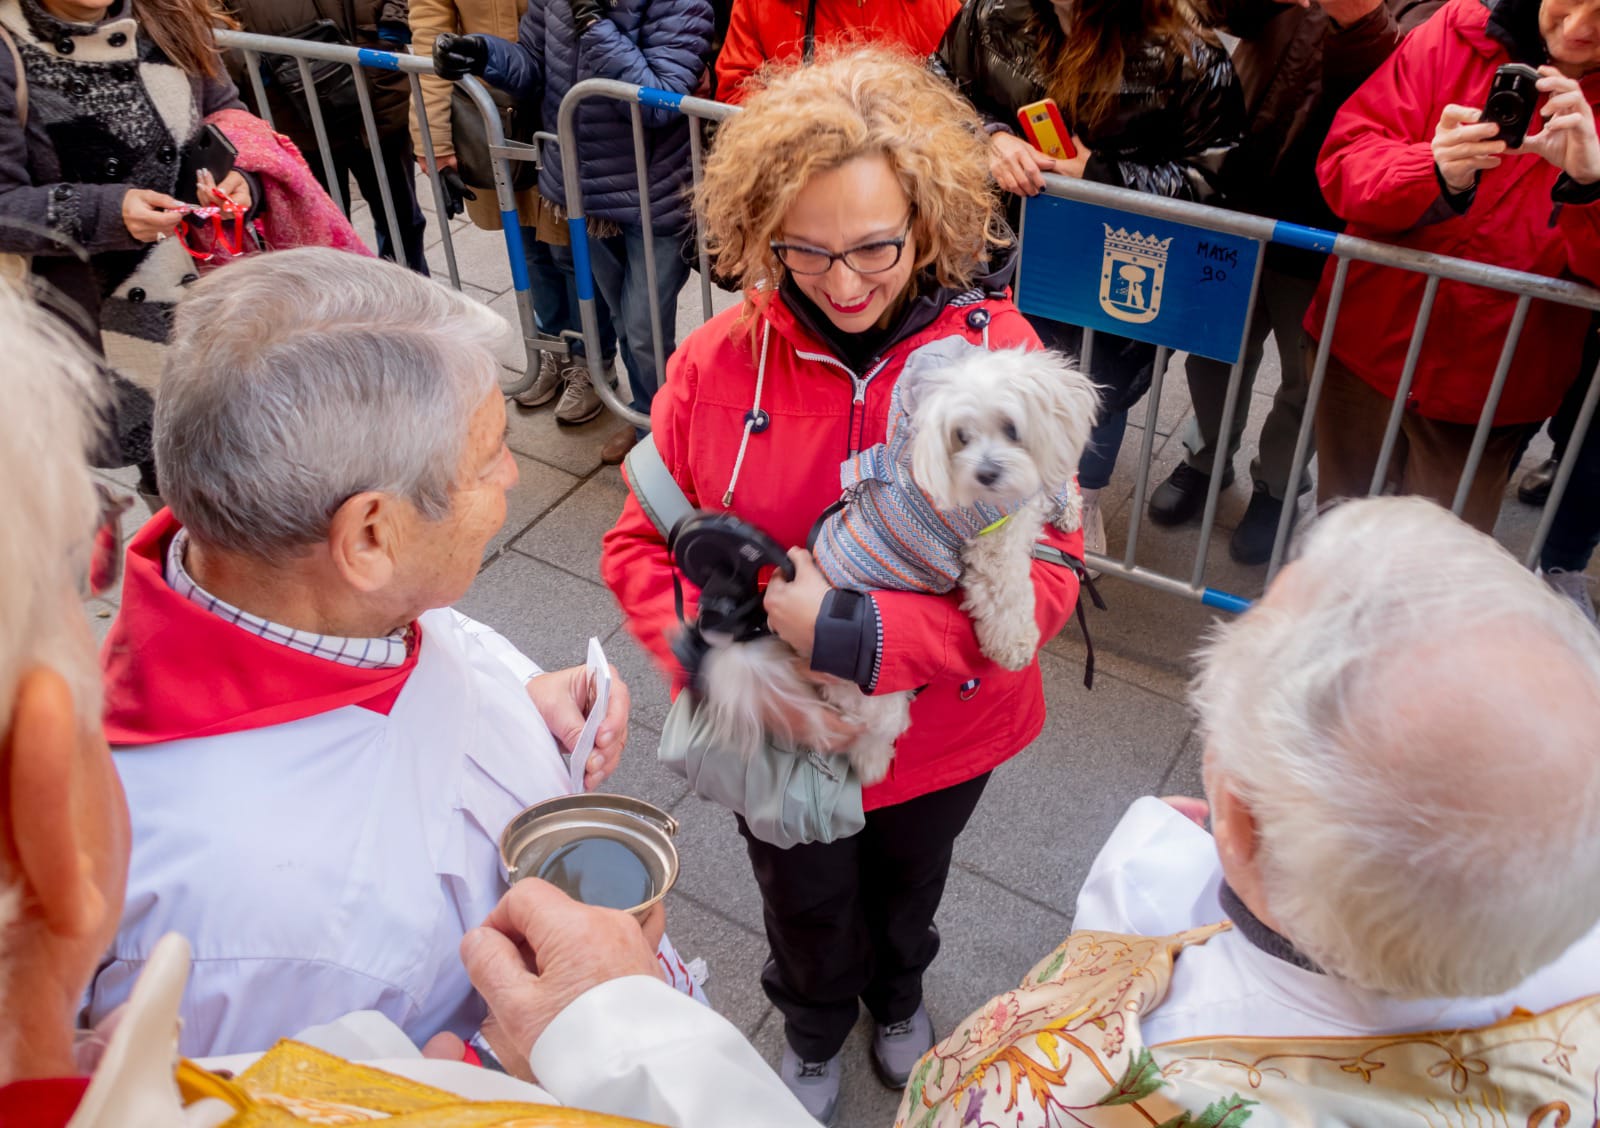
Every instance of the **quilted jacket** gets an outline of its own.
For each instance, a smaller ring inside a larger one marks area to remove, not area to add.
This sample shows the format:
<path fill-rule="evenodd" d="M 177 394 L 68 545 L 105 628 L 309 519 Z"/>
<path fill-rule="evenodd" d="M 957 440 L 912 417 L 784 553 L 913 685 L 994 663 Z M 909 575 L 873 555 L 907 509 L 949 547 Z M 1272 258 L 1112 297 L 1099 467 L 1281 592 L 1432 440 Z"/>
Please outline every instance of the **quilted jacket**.
<path fill-rule="evenodd" d="M 1158 195 L 1216 203 L 1222 162 L 1242 134 L 1244 110 L 1238 82 L 1225 50 L 1195 33 L 1189 58 L 1153 41 L 1127 59 L 1115 109 L 1101 123 L 1089 127 L 1074 122 L 1074 107 L 1060 107 L 1068 125 L 1092 152 L 1084 178 Z M 1037 20 L 1056 18 L 1050 5 L 1040 0 L 967 0 L 929 63 L 935 72 L 950 78 L 988 121 L 1016 133 L 1018 109 L 1046 97 L 1045 83 L 1036 66 Z"/>
<path fill-rule="evenodd" d="M 516 43 L 488 36 L 489 58 L 484 80 L 522 100 L 540 98 L 544 127 L 555 132 L 562 99 L 577 82 L 591 78 L 605 78 L 683 95 L 694 92 L 707 68 L 713 19 L 711 0 L 613 0 L 604 16 L 579 39 L 567 0 L 531 0 L 520 22 Z M 641 211 L 629 106 L 623 101 L 597 97 L 582 104 L 576 119 L 584 214 L 626 226 L 640 225 Z M 686 190 L 691 178 L 689 121 L 673 109 L 644 107 L 643 111 L 652 219 L 656 232 L 686 228 L 690 215 Z M 544 144 L 539 189 L 547 199 L 567 208 L 560 147 L 553 140 Z"/>

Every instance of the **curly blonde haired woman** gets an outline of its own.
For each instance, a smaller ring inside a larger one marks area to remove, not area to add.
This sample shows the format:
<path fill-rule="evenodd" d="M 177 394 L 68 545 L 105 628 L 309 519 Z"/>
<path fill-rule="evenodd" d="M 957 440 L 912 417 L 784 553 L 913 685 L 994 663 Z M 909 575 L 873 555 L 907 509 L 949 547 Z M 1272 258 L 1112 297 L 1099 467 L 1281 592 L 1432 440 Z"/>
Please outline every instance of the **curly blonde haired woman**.
<path fill-rule="evenodd" d="M 654 439 L 677 482 L 696 505 L 733 511 L 787 545 L 804 545 L 812 522 L 839 497 L 841 460 L 884 440 L 892 388 L 910 352 L 952 335 L 996 348 L 1040 345 L 1006 293 L 1015 253 L 988 180 L 988 146 L 977 115 L 946 85 L 908 58 L 867 50 L 772 75 L 722 131 L 706 168 L 698 206 L 720 272 L 743 280 L 746 301 L 691 333 L 675 355 L 651 413 Z M 794 550 L 796 580 L 771 584 L 765 602 L 770 626 L 825 675 L 853 680 L 869 693 L 920 689 L 888 779 L 865 789 L 866 827 L 854 837 L 779 850 L 739 823 L 762 895 L 771 956 L 762 983 L 787 1023 L 782 1077 L 811 1112 L 826 1123 L 837 1109 L 842 1048 L 864 1001 L 878 1028 L 871 1056 L 881 1079 L 898 1088 L 934 1040 L 921 982 L 940 945 L 933 923 L 954 847 L 994 768 L 1028 745 L 1042 728 L 1045 709 L 1038 665 L 1010 673 L 984 659 L 956 595 L 831 590 L 804 550 Z M 688 679 L 668 645 L 678 626 L 668 549 L 633 498 L 605 540 L 601 571 L 626 613 L 629 628 L 682 689 Z M 1076 604 L 1077 582 L 1069 571 L 1035 566 L 1039 623 L 1045 639 L 1059 631 Z M 1058 546 L 1080 553 L 1081 537 L 1074 533 Z"/>

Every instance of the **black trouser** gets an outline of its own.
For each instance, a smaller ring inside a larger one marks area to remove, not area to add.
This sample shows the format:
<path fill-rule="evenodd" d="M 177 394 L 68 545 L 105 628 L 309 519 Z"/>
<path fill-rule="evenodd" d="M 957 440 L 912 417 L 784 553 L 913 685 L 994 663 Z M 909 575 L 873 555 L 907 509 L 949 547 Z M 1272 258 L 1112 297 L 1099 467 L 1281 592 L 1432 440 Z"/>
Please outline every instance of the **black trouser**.
<path fill-rule="evenodd" d="M 415 186 L 416 167 L 412 140 L 408 129 L 403 128 L 380 135 L 380 152 L 404 250 L 404 264 L 422 275 L 430 274 L 424 253 L 426 220 L 416 199 Z M 341 142 L 331 138 L 332 156 L 346 214 L 350 211 L 349 179 L 353 176 L 369 208 L 376 233 L 377 249 L 381 257 L 397 262 L 372 155 L 358 136 Z M 320 151 L 313 137 L 310 148 L 301 148 L 319 182 L 328 187 Z"/>
<path fill-rule="evenodd" d="M 908 1019 L 922 1002 L 922 976 L 937 954 L 940 939 L 933 925 L 952 859 L 953 845 L 975 808 L 989 777 L 987 773 L 972 780 L 898 805 L 867 812 L 865 829 L 850 839 L 781 849 L 752 837 L 742 817 L 738 820 L 763 897 L 765 926 L 771 953 L 761 979 L 768 997 L 785 1016 L 788 1044 L 805 1061 L 825 1061 L 839 1052 L 857 1020 L 860 1000 L 881 1025 Z"/>

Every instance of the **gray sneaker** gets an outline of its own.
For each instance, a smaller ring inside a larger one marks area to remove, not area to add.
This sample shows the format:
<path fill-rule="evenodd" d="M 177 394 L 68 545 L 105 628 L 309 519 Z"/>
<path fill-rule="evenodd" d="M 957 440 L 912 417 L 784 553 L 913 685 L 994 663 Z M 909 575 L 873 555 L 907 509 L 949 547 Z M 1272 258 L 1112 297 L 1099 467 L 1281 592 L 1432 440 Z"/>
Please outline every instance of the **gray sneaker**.
<path fill-rule="evenodd" d="M 824 1125 L 833 1125 L 837 1112 L 842 1068 L 840 1054 L 822 1062 L 803 1062 L 796 1052 L 785 1043 L 779 1074 L 781 1079 L 809 1115 Z"/>
<path fill-rule="evenodd" d="M 556 397 L 561 391 L 563 382 L 562 361 L 554 352 L 542 351 L 538 373 L 532 385 L 528 388 L 512 397 L 515 403 L 527 407 L 536 407 L 544 405 Z"/>
<path fill-rule="evenodd" d="M 924 1006 L 920 1006 L 909 1019 L 894 1023 L 878 1025 L 871 1050 L 871 1058 L 874 1069 L 881 1081 L 891 1089 L 904 1089 L 917 1064 L 934 1045 L 934 1033 L 931 1021 Z"/>
<path fill-rule="evenodd" d="M 569 425 L 582 424 L 595 418 L 604 410 L 602 402 L 594 390 L 586 360 L 576 356 L 563 367 L 565 387 L 555 412 L 558 423 Z"/>
<path fill-rule="evenodd" d="M 1573 603 L 1591 624 L 1597 624 L 1597 614 L 1590 592 L 1590 581 L 1586 573 L 1569 571 L 1564 569 L 1552 569 L 1540 572 L 1546 583 L 1559 594 Z"/>

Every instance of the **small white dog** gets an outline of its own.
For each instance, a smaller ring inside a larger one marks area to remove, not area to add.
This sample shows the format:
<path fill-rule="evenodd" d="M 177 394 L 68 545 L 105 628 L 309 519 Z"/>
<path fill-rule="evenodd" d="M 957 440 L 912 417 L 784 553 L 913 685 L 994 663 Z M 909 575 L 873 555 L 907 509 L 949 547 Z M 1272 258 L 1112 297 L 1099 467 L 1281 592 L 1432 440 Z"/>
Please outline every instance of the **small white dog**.
<path fill-rule="evenodd" d="M 1097 394 L 1093 384 L 1058 353 L 1021 349 L 989 351 L 957 337 L 927 345 L 909 357 L 894 390 L 886 441 L 842 464 L 843 503 L 821 526 L 813 550 L 817 564 L 833 587 L 862 591 L 885 589 L 943 593 L 960 584 L 983 654 L 1007 669 L 1020 670 L 1032 662 L 1039 643 L 1030 555 L 1047 519 L 1065 532 L 1079 527 L 1081 503 L 1075 484 L 1075 471 L 1095 417 Z M 700 670 L 714 740 L 750 752 L 771 734 L 788 744 L 824 748 L 839 719 L 863 731 L 847 755 L 865 785 L 887 775 L 897 737 L 909 726 L 910 692 L 867 696 L 855 684 L 839 680 L 818 685 L 808 663 L 774 635 L 711 649 Z"/>

